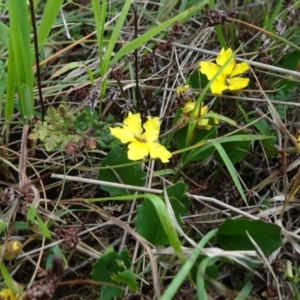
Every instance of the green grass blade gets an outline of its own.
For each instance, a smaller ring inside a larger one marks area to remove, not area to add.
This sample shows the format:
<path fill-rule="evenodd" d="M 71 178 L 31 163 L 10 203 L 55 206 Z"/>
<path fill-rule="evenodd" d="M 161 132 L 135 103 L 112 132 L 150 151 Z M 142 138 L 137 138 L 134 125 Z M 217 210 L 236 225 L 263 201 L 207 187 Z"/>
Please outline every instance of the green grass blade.
<path fill-rule="evenodd" d="M 5 91 L 7 84 L 7 78 L 6 67 L 3 62 L 4 61 L 0 61 L 0 118 L 2 118 L 3 107 L 4 103 L 3 99 L 4 97 Z"/>
<path fill-rule="evenodd" d="M 15 293 L 17 292 L 17 289 L 13 281 L 12 277 L 11 277 L 7 268 L 3 260 L 2 262 L 1 260 L 0 267 L 1 274 L 6 285 L 9 289 Z"/>
<path fill-rule="evenodd" d="M 245 284 L 243 288 L 239 293 L 237 297 L 234 298 L 234 300 L 242 300 L 247 299 L 248 296 L 250 296 L 253 289 L 253 284 L 250 279 L 253 276 L 248 276 L 250 277 L 248 281 Z"/>
<path fill-rule="evenodd" d="M 146 194 L 145 197 L 149 199 L 151 201 L 155 208 L 160 220 L 163 227 L 168 237 L 170 242 L 174 249 L 181 263 L 184 263 L 185 261 L 182 250 L 180 241 L 177 234 L 176 230 L 172 222 L 172 220 L 169 214 L 166 206 L 163 200 L 159 197 L 155 195 L 151 194 Z"/>
<path fill-rule="evenodd" d="M 172 11 L 177 4 L 178 1 L 170 0 L 161 0 L 159 4 L 159 10 L 158 14 L 156 18 L 158 22 L 160 22 L 166 19 L 167 19 L 168 16 Z"/>
<path fill-rule="evenodd" d="M 213 144 L 219 153 L 228 170 L 230 174 L 232 179 L 246 204 L 248 206 L 247 200 L 240 182 L 235 168 L 221 144 L 216 141 L 212 141 Z"/>
<path fill-rule="evenodd" d="M 6 48 L 8 48 L 9 44 L 9 29 L 4 23 L 0 21 L 0 40 L 2 41 Z"/>
<path fill-rule="evenodd" d="M 273 138 L 272 136 L 258 135 L 246 135 L 240 134 L 242 135 L 233 135 L 229 136 L 221 137 L 217 139 L 218 143 L 232 142 L 245 141 L 250 141 L 263 140 Z M 184 151 L 195 149 L 195 151 L 191 152 L 185 159 L 183 162 L 183 165 L 186 165 L 192 158 L 200 153 L 205 150 L 213 146 L 213 141 L 212 140 L 208 140 L 206 141 L 202 141 L 195 145 L 185 148 Z M 173 155 L 179 153 L 184 152 L 181 150 L 173 152 Z"/>
<path fill-rule="evenodd" d="M 115 47 L 118 38 L 121 30 L 123 26 L 124 22 L 128 15 L 128 12 L 130 8 L 132 1 L 130 0 L 126 0 L 126 1 L 123 6 L 122 10 L 115 26 L 114 27 L 111 37 L 110 37 L 108 45 L 104 55 L 101 67 L 101 74 L 102 78 L 105 75 L 109 68 L 111 56 Z M 102 96 L 104 95 L 106 90 L 107 78 L 102 82 Z M 100 49 L 101 52 L 104 49 Z M 101 113 L 101 108 L 100 111 Z"/>
<path fill-rule="evenodd" d="M 106 16 L 107 2 L 108 1 L 104 0 L 102 2 L 99 6 L 99 1 L 95 0 L 92 0 L 92 6 L 94 14 L 95 23 L 96 27 L 96 34 L 98 47 L 99 51 L 100 61 L 100 69 L 102 64 L 103 58 L 103 46 L 104 32 Z M 100 5 L 101 5 L 101 9 L 100 10 Z"/>
<path fill-rule="evenodd" d="M 25 0 L 10 0 L 9 5 L 10 28 L 9 35 L 10 40 L 9 47 L 9 52 L 12 52 L 14 56 L 14 68 L 8 69 L 9 77 L 14 76 L 16 77 L 16 86 L 20 105 L 21 115 L 25 123 L 29 123 L 33 116 L 34 111 L 33 90 L 33 75 L 31 57 L 30 21 L 28 10 L 27 1 Z"/>
<path fill-rule="evenodd" d="M 8 68 L 7 81 L 6 92 L 5 113 L 5 119 L 7 123 L 11 118 L 13 112 L 14 104 L 15 87 L 16 83 L 15 68 L 14 54 L 13 51 L 9 51 L 8 54 Z M 10 42 L 9 49 L 13 49 L 12 40 L 10 40 Z"/>
<path fill-rule="evenodd" d="M 110 62 L 110 66 L 114 65 L 118 60 L 131 52 L 136 49 L 140 47 L 169 26 L 175 22 L 192 15 L 196 13 L 200 9 L 207 4 L 208 4 L 208 0 L 204 0 L 199 4 L 185 11 L 170 19 L 154 28 L 149 30 L 145 33 L 132 41 L 119 50 L 114 57 Z"/>
<path fill-rule="evenodd" d="M 187 277 L 191 269 L 194 265 L 197 259 L 200 254 L 200 249 L 201 249 L 205 246 L 207 242 L 213 238 L 217 233 L 219 229 L 214 229 L 206 234 L 201 240 L 198 244 L 198 248 L 194 249 L 192 253 L 184 265 L 176 275 L 172 281 L 168 286 L 161 298 L 161 300 L 167 300 L 172 299 L 175 294 L 179 289 L 182 283 Z"/>
<path fill-rule="evenodd" d="M 47 0 L 46 3 L 42 17 L 39 25 L 37 31 L 38 40 L 38 44 L 39 52 L 41 49 L 45 43 L 50 32 L 53 24 L 58 14 L 60 9 L 63 2 L 63 0 Z"/>
<path fill-rule="evenodd" d="M 156 210 L 162 225 L 169 239 L 170 243 L 174 249 L 178 257 L 182 264 L 185 262 L 182 251 L 181 244 L 171 218 L 169 214 L 166 206 L 164 202 L 161 198 L 156 195 L 150 194 L 143 195 L 129 195 L 114 197 L 101 198 L 97 198 L 86 200 L 87 203 L 91 203 L 101 201 L 131 201 L 134 199 L 146 198 L 151 201 Z"/>
<path fill-rule="evenodd" d="M 101 67 L 102 75 L 104 75 L 108 69 L 108 67 L 110 63 L 111 56 L 117 40 L 125 20 L 128 14 L 129 9 L 132 2 L 131 0 L 126 0 L 126 1 L 121 12 L 113 31 L 109 41 L 108 46 L 105 52 L 103 63 L 103 66 Z"/>
<path fill-rule="evenodd" d="M 104 0 L 102 2 L 99 6 L 99 1 L 95 0 L 92 0 L 92 4 L 94 15 L 95 22 L 96 26 L 96 31 L 97 43 L 99 51 L 100 67 L 100 76 L 101 76 L 105 73 L 102 73 L 104 69 L 102 68 L 104 58 L 103 57 L 103 43 L 104 37 L 105 23 L 107 12 L 106 14 L 107 6 L 107 2 L 108 1 Z M 102 84 L 102 96 L 104 95 L 105 91 L 106 83 L 106 79 Z M 100 101 L 99 108 L 99 114 L 101 114 L 102 110 L 102 101 Z M 101 9 L 100 10 L 100 5 L 101 5 Z"/>
<path fill-rule="evenodd" d="M 197 299 L 200 300 L 208 300 L 208 299 L 205 286 L 205 281 L 203 276 L 200 275 L 205 274 L 206 269 L 211 265 L 217 262 L 217 261 L 221 259 L 218 257 L 207 257 L 200 263 L 199 270 L 197 273 Z"/>

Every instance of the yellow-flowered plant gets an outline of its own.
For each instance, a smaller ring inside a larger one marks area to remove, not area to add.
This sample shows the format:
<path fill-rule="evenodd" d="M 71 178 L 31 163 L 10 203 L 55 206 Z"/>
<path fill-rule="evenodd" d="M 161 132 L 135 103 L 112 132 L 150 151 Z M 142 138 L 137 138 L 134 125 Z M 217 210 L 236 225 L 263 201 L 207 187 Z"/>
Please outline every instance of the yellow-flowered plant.
<path fill-rule="evenodd" d="M 234 91 L 240 90 L 246 87 L 249 82 L 249 78 L 241 78 L 236 76 L 240 75 L 249 69 L 249 65 L 245 62 L 239 63 L 237 65 L 233 57 L 232 58 L 233 53 L 231 49 L 224 50 L 223 47 L 216 59 L 216 64 L 212 62 L 201 61 L 198 66 L 200 66 L 199 71 L 207 76 L 208 80 L 211 80 L 214 76 L 227 61 L 231 57 L 232 57 L 220 74 L 212 83 L 210 87 L 212 93 L 217 94 L 222 94 L 222 92 L 227 90 Z"/>
<path fill-rule="evenodd" d="M 4 254 L 4 259 L 8 260 L 12 260 L 16 258 L 22 251 L 22 244 L 18 241 L 14 240 L 16 241 L 11 241 L 7 242 L 4 246 L 5 247 Z M 3 246 L 4 245 L 0 245 L 0 250 Z"/>
<path fill-rule="evenodd" d="M 7 300 L 16 300 L 20 298 L 11 290 L 7 288 L 5 288 L 0 291 L 0 299 Z"/>
<path fill-rule="evenodd" d="M 210 130 L 213 127 L 207 123 L 209 123 L 209 119 L 204 117 L 208 112 L 209 111 L 208 106 L 205 106 L 201 103 L 199 107 L 195 109 L 196 104 L 192 97 L 188 96 L 187 95 L 187 91 L 188 92 L 190 88 L 188 84 L 184 86 L 178 86 L 176 90 L 179 97 L 182 97 L 187 99 L 188 100 L 185 104 L 182 109 L 183 115 L 180 121 L 187 124 L 189 120 L 188 120 L 190 115 L 194 112 L 194 118 L 198 120 L 197 123 L 198 121 L 197 127 L 200 129 Z M 219 123 L 217 118 L 214 118 L 214 123 L 217 124 Z"/>
<path fill-rule="evenodd" d="M 182 99 L 183 100 L 191 100 L 193 96 L 192 90 L 191 90 L 189 85 L 185 85 L 183 86 L 178 86 L 176 90 L 178 97 Z"/>
<path fill-rule="evenodd" d="M 156 142 L 158 138 L 160 130 L 160 122 L 158 117 L 153 118 L 148 116 L 148 120 L 142 125 L 141 117 L 139 113 L 135 114 L 129 113 L 128 117 L 124 119 L 123 124 L 123 128 L 119 127 L 113 128 L 109 128 L 112 136 L 116 137 L 118 139 L 124 144 L 129 143 L 128 148 L 128 158 L 131 160 L 140 160 L 149 155 L 154 159 L 158 158 L 164 163 L 168 162 L 172 155 L 165 147 L 160 144 Z"/>

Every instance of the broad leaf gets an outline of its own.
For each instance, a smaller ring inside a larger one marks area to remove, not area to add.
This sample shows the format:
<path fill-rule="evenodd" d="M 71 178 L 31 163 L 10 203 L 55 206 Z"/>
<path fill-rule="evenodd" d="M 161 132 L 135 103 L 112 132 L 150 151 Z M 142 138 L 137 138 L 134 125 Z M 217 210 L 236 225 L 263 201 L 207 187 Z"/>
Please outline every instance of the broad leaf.
<path fill-rule="evenodd" d="M 111 182 L 128 184 L 126 185 L 143 186 L 145 183 L 145 178 L 146 174 L 142 170 L 142 165 L 143 164 L 139 163 L 118 168 L 114 168 L 114 166 L 123 165 L 132 163 L 127 156 L 127 152 L 123 148 L 116 146 L 110 151 L 106 157 L 102 162 L 102 166 L 110 166 L 111 169 L 105 169 L 100 171 L 98 178 L 100 180 Z M 112 196 L 116 196 L 127 195 L 127 191 L 123 188 L 111 187 L 102 185 L 100 188 L 106 191 Z M 133 194 L 136 191 L 130 190 L 128 191 Z"/>
<path fill-rule="evenodd" d="M 110 283 L 118 284 L 118 282 L 124 282 L 128 283 L 131 290 L 134 286 L 134 278 L 132 278 L 133 274 L 129 275 L 128 272 L 122 275 L 121 274 L 125 271 L 130 271 L 131 263 L 127 250 L 124 250 L 119 253 L 114 252 L 113 248 L 109 247 L 105 252 L 103 256 L 97 260 L 93 268 L 91 275 L 93 280 Z M 115 297 L 122 297 L 123 291 L 116 287 L 108 286 L 104 286 L 101 291 L 101 295 L 100 300 L 109 300 Z"/>
<path fill-rule="evenodd" d="M 134 222 L 138 232 L 146 239 L 153 244 L 159 246 L 164 246 L 170 244 L 169 238 L 167 235 L 161 222 L 155 207 L 150 199 L 145 199 L 139 207 L 138 205 L 136 218 Z M 167 188 L 167 192 L 170 202 L 175 214 L 178 223 L 181 227 L 183 224 L 181 217 L 188 213 L 189 204 L 187 198 L 184 194 L 185 190 L 185 185 L 181 181 L 175 185 L 171 187 Z"/>
<path fill-rule="evenodd" d="M 274 251 L 282 245 L 280 234 L 280 227 L 274 224 L 267 223 L 260 220 L 251 221 L 244 219 L 233 220 L 228 218 L 219 228 L 217 235 L 217 242 L 223 247 L 228 250 L 255 250 L 254 246 L 251 242 L 247 234 L 248 233 L 257 244 L 265 255 L 266 255 Z"/>
<path fill-rule="evenodd" d="M 112 276 L 112 279 L 117 282 L 120 283 L 124 283 L 128 286 L 130 291 L 133 292 L 137 290 L 138 288 L 137 282 L 136 282 L 133 271 L 131 270 L 126 270 L 122 272 L 120 272 L 117 274 Z"/>

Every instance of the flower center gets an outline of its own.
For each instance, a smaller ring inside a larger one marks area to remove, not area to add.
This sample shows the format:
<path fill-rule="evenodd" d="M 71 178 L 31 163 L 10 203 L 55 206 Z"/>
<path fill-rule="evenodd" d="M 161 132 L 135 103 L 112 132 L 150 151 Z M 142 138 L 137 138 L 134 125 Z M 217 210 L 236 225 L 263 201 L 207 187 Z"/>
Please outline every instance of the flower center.
<path fill-rule="evenodd" d="M 138 142 L 143 143 L 147 143 L 147 140 L 141 137 L 139 137 L 135 136 L 135 138 Z"/>

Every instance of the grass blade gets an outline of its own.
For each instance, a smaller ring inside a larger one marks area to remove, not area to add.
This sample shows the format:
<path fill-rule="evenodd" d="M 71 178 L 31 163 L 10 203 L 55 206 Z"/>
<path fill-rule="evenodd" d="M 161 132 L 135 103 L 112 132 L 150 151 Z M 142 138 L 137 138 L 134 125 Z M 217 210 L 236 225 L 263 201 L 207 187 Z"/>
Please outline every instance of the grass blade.
<path fill-rule="evenodd" d="M 238 178 L 237 173 L 235 168 L 221 144 L 215 141 L 212 141 L 213 144 L 219 153 L 228 170 L 230 174 L 232 179 L 246 204 L 248 206 L 247 200 L 240 182 Z"/>
<path fill-rule="evenodd" d="M 12 88 L 13 84 L 10 80 L 15 76 L 16 77 L 15 82 L 19 99 L 21 115 L 25 123 L 29 123 L 33 116 L 34 109 L 33 92 L 33 77 L 31 53 L 30 26 L 27 1 L 11 0 L 9 4 L 10 29 L 9 34 L 10 41 L 9 46 L 9 52 L 13 57 L 14 66 L 10 65 L 8 78 L 9 78 L 8 86 Z M 11 97 L 10 99 L 7 101 L 11 101 Z"/>
<path fill-rule="evenodd" d="M 144 34 L 133 40 L 133 41 L 121 48 L 111 60 L 110 62 L 110 66 L 114 65 L 118 60 L 126 55 L 132 51 L 138 48 L 165 29 L 166 28 L 174 23 L 174 22 L 179 21 L 195 13 L 201 8 L 208 3 L 208 0 L 205 0 L 196 6 L 183 12 L 172 18 L 152 29 L 148 31 Z"/>
<path fill-rule="evenodd" d="M 38 27 L 37 36 L 38 34 L 38 44 L 39 52 L 47 40 L 47 38 L 49 34 L 55 20 L 58 14 L 60 9 L 63 2 L 63 0 L 48 0 L 46 3 L 42 17 L 40 23 Z"/>

